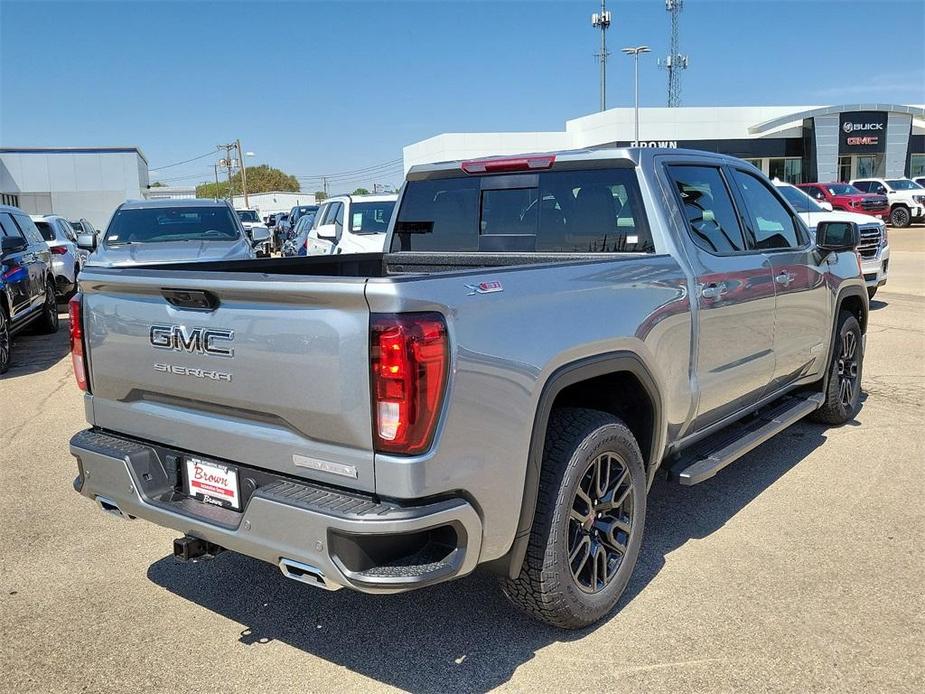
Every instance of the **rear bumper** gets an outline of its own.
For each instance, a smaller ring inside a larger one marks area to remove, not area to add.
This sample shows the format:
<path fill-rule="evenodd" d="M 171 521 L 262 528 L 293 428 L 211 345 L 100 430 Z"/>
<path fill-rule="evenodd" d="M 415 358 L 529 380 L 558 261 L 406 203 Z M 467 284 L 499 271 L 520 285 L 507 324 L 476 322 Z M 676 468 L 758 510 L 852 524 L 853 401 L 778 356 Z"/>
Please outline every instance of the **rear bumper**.
<path fill-rule="evenodd" d="M 70 451 L 77 458 L 79 473 L 74 482 L 75 489 L 107 510 L 126 517 L 140 518 L 278 566 L 289 577 L 332 590 L 345 587 L 371 593 L 401 592 L 462 576 L 472 571 L 478 562 L 482 530 L 478 514 L 466 500 L 455 498 L 410 507 L 292 479 L 278 479 L 255 486 L 241 513 L 208 505 L 177 492 L 177 462 L 161 447 L 95 430 L 84 431 L 71 438 Z M 247 468 L 241 467 L 242 486 L 247 483 Z M 292 566 L 315 570 L 310 576 Z"/>

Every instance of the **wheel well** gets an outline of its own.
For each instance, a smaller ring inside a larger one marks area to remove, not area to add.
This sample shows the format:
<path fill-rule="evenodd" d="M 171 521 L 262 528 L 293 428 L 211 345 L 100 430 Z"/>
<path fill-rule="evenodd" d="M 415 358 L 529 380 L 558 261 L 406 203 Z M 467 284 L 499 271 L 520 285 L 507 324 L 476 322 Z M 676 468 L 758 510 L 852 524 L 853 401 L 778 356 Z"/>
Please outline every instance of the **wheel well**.
<path fill-rule="evenodd" d="M 579 407 L 604 411 L 620 418 L 632 432 L 639 445 L 647 470 L 652 461 L 653 434 L 655 430 L 655 406 L 647 390 L 635 375 L 627 371 L 620 371 L 599 376 L 572 384 L 560 391 L 554 400 L 553 409 L 560 407 Z"/>
<path fill-rule="evenodd" d="M 852 313 L 857 319 L 861 327 L 862 333 L 866 333 L 867 323 L 867 315 L 862 298 L 860 296 L 852 294 L 844 298 L 840 305 L 839 310 L 846 310 Z"/>
<path fill-rule="evenodd" d="M 903 202 L 892 203 L 890 210 L 891 208 L 891 210 L 898 207 L 903 208 L 908 210 L 909 209 L 909 205 L 907 203 Z"/>

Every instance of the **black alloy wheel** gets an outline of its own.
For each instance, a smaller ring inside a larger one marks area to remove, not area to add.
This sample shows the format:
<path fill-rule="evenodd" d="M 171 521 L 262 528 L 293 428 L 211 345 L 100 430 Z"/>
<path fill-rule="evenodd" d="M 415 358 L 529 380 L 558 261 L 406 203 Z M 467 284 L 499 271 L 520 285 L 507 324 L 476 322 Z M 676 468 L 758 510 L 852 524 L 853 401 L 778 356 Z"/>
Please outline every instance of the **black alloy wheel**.
<path fill-rule="evenodd" d="M 616 452 L 605 452 L 595 458 L 589 465 L 576 490 L 570 513 L 568 539 L 568 555 L 571 574 L 579 588 L 585 592 L 596 593 L 607 587 L 613 579 L 626 554 L 633 528 L 633 501 L 630 469 Z"/>

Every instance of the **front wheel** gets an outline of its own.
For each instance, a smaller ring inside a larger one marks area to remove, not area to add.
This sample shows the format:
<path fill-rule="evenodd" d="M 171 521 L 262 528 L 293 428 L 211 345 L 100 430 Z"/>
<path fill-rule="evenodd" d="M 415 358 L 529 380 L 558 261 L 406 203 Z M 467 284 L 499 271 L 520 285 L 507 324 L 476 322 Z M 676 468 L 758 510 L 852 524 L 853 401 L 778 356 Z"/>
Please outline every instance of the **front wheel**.
<path fill-rule="evenodd" d="M 895 227 L 901 228 L 908 227 L 911 222 L 911 215 L 908 209 L 901 206 L 897 206 L 892 209 L 890 215 L 890 224 Z"/>
<path fill-rule="evenodd" d="M 637 560 L 643 534 L 646 506 L 646 483 L 644 466 L 639 447 L 632 433 L 620 419 L 603 412 L 587 409 L 563 408 L 552 412 L 546 437 L 536 512 L 525 559 L 519 576 L 514 579 L 503 579 L 502 590 L 513 603 L 533 617 L 554 626 L 571 629 L 584 627 L 604 617 L 615 607 L 626 586 Z"/>
<path fill-rule="evenodd" d="M 853 314 L 847 311 L 841 311 L 835 336 L 835 343 L 829 367 L 828 382 L 824 395 L 825 399 L 823 406 L 812 414 L 812 418 L 825 424 L 836 425 L 844 424 L 854 419 L 860 409 L 861 379 L 863 363 L 863 337 L 859 322 Z"/>
<path fill-rule="evenodd" d="M 59 322 L 57 301 L 53 284 L 49 282 L 46 286 L 45 302 L 42 309 L 42 313 L 37 325 L 38 332 L 45 334 L 49 334 L 57 332 L 59 326 Z"/>

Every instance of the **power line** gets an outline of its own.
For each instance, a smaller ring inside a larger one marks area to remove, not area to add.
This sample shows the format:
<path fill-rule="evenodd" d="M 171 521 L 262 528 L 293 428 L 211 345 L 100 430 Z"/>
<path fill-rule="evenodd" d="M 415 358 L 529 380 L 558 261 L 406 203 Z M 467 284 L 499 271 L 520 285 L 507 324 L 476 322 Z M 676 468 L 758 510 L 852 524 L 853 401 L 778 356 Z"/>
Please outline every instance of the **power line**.
<path fill-rule="evenodd" d="M 195 161 L 202 159 L 206 157 L 212 156 L 216 153 L 217 149 L 213 149 L 213 150 L 201 155 L 182 161 L 170 164 L 157 167 L 149 167 L 149 172 L 177 166 Z"/>
<path fill-rule="evenodd" d="M 332 178 L 344 175 L 350 175 L 364 173 L 376 169 L 394 166 L 403 162 L 403 159 L 399 158 L 394 160 L 356 169 L 315 175 L 296 175 L 296 178 L 315 179 Z"/>

